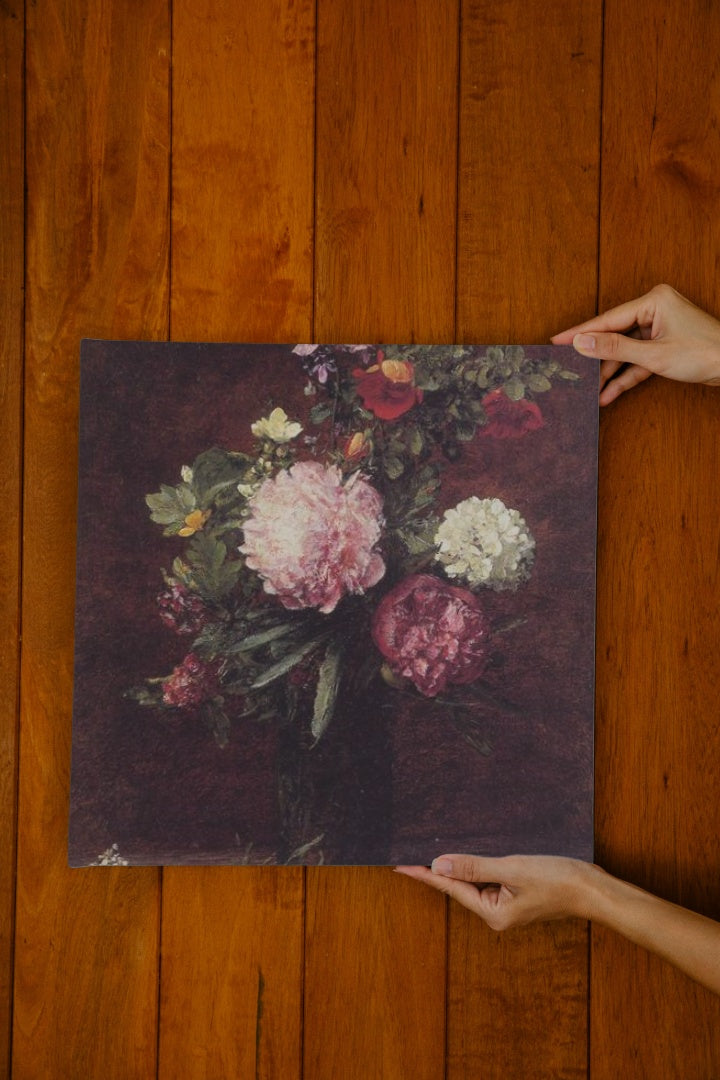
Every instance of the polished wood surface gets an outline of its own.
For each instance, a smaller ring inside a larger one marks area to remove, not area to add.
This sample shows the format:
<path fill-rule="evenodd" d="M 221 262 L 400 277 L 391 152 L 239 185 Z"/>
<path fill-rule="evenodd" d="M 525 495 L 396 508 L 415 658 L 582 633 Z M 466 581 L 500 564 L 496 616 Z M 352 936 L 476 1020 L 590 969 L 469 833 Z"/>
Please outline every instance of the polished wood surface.
<path fill-rule="evenodd" d="M 607 931 L 572 921 L 496 934 L 438 895 L 383 868 L 67 869 L 66 858 L 71 720 L 78 354 L 81 336 L 187 340 L 543 341 L 570 323 L 665 279 L 717 314 L 720 240 L 720 10 L 699 0 L 604 1 L 360 0 L 196 0 L 102 0 L 9 0 L 0 6 L 0 268 L 0 453 L 0 551 L 5 581 L 0 597 L 0 1074 L 18 1078 L 346 1078 L 637 1077 L 709 1080 L 720 1075 L 720 1002 L 675 971 Z M 716 918 L 720 917 L 720 664 L 717 657 L 720 544 L 720 393 L 651 380 L 602 413 L 597 635 L 596 852 L 607 869 Z"/>

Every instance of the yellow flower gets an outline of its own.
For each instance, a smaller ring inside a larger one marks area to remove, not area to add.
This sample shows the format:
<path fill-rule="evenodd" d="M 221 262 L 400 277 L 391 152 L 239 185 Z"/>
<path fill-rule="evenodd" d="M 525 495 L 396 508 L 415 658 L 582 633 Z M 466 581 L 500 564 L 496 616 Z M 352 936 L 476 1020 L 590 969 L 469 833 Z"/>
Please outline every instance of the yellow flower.
<path fill-rule="evenodd" d="M 264 417 L 251 425 L 252 433 L 259 438 L 267 438 L 276 443 L 285 443 L 296 437 L 302 430 L 302 426 L 298 422 L 290 421 L 284 410 L 278 407 L 272 410 L 269 417 Z"/>
<path fill-rule="evenodd" d="M 196 509 L 186 516 L 184 520 L 186 524 L 179 531 L 179 535 L 186 537 L 191 536 L 197 532 L 202 530 L 204 526 L 211 514 L 210 510 L 203 511 Z"/>
<path fill-rule="evenodd" d="M 401 360 L 385 360 L 379 365 L 383 375 L 393 383 L 413 383 L 414 377 L 414 369 L 411 363 Z"/>

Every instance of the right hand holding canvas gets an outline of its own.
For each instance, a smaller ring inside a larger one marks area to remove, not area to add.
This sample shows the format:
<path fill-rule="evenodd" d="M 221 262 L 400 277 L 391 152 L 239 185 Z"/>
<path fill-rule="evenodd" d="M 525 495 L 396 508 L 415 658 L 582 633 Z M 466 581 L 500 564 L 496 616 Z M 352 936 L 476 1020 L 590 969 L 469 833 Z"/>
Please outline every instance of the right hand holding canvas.
<path fill-rule="evenodd" d="M 535 922 L 573 916 L 590 917 L 587 908 L 588 878 L 605 873 L 594 865 L 563 857 L 535 855 L 487 858 L 464 854 L 442 855 L 433 861 L 432 867 L 400 866 L 396 868 L 399 872 L 416 878 L 449 895 L 479 916 L 493 929 L 498 931 Z"/>
<path fill-rule="evenodd" d="M 607 405 L 623 393 L 655 373 L 679 381 L 720 385 L 720 322 L 694 305 L 670 286 L 663 284 L 655 287 L 643 296 L 623 304 L 554 336 L 551 341 L 556 345 L 572 344 L 582 355 L 599 358 L 601 382 L 600 405 Z"/>
<path fill-rule="evenodd" d="M 425 883 L 450 896 L 479 916 L 494 930 L 499 931 L 536 922 L 573 916 L 591 920 L 610 928 L 636 944 L 656 953 L 711 990 L 720 994 L 720 923 L 657 897 L 606 872 L 596 865 L 564 857 L 532 855 L 486 858 L 463 854 L 449 854 L 435 858 L 431 868 L 420 866 L 398 866 L 395 870 Z"/>

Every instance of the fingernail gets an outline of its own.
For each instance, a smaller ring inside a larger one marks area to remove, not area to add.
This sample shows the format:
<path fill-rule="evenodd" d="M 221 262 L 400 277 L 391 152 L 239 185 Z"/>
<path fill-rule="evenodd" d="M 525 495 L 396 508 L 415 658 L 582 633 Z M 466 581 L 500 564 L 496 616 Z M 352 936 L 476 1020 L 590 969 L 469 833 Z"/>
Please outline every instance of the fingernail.
<path fill-rule="evenodd" d="M 594 336 L 586 334 L 577 334 L 573 340 L 573 346 L 579 350 L 594 351 L 596 347 L 596 340 Z"/>
<path fill-rule="evenodd" d="M 453 866 L 451 861 L 445 858 L 439 858 L 434 860 L 431 867 L 432 872 L 444 875 L 452 875 L 453 870 Z"/>

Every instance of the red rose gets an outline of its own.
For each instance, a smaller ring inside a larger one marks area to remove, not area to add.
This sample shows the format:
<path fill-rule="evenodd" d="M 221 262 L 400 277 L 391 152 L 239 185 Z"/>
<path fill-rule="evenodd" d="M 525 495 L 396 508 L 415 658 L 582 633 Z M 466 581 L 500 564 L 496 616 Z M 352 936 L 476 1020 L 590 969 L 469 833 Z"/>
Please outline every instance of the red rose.
<path fill-rule="evenodd" d="M 422 400 L 422 391 L 414 386 L 414 367 L 409 361 L 381 359 L 383 354 L 378 352 L 379 363 L 367 369 L 355 369 L 353 373 L 356 381 L 356 389 L 363 402 L 364 407 L 383 420 L 393 420 L 408 411 Z"/>
<path fill-rule="evenodd" d="M 489 625 L 477 597 L 466 589 L 451 586 L 440 579 L 428 574 L 418 574 L 407 577 L 384 597 L 374 614 L 372 626 L 373 640 L 395 674 L 411 680 L 422 694 L 433 698 L 449 684 L 466 684 L 478 678 L 486 666 Z"/>
<path fill-rule="evenodd" d="M 540 428 L 545 424 L 538 405 L 527 400 L 513 401 L 499 388 L 483 397 L 483 404 L 489 423 L 479 430 L 481 435 L 499 438 L 518 438 L 529 432 Z"/>

